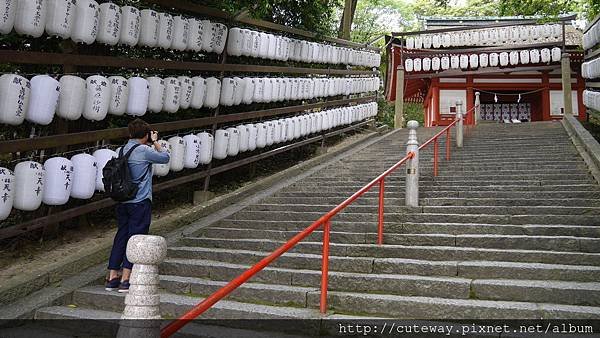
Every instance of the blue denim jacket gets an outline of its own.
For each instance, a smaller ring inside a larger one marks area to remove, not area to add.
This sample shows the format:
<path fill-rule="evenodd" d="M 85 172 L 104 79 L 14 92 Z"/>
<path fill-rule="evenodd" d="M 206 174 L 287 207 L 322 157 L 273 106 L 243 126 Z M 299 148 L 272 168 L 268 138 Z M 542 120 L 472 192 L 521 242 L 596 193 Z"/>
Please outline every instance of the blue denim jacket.
<path fill-rule="evenodd" d="M 166 149 L 163 148 L 161 152 L 156 151 L 153 147 L 143 144 L 136 148 L 131 155 L 128 162 L 133 182 L 139 184 L 139 189 L 136 196 L 133 200 L 127 201 L 122 203 L 138 203 L 148 199 L 152 200 L 152 164 L 165 164 L 169 162 L 170 156 Z M 129 149 L 136 144 L 139 144 L 139 141 L 135 139 L 130 139 L 124 147 L 123 150 L 123 154 L 126 154 Z M 148 169 L 148 172 L 142 181 L 139 181 Z"/>

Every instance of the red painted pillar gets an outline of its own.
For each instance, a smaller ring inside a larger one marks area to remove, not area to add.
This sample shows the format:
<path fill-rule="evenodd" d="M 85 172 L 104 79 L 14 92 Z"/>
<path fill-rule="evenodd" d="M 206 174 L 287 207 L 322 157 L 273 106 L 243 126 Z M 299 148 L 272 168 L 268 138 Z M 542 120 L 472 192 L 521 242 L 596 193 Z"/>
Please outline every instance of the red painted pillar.
<path fill-rule="evenodd" d="M 550 92 L 549 88 L 550 86 L 549 81 L 549 77 L 548 72 L 544 72 L 542 76 L 542 88 L 543 86 L 542 95 L 542 119 L 543 121 L 547 121 L 551 120 L 550 109 Z"/>
<path fill-rule="evenodd" d="M 463 112 L 469 112 L 466 117 L 465 122 L 466 125 L 473 125 L 474 123 L 474 112 L 470 111 L 472 108 L 473 110 L 475 98 L 473 86 L 473 76 L 467 76 L 467 84 L 466 101 L 465 111 Z"/>
<path fill-rule="evenodd" d="M 432 125 L 434 126 L 439 125 L 439 121 L 441 120 L 440 111 L 439 92 L 440 94 L 439 83 L 439 79 L 432 79 L 431 85 L 433 88 L 433 111 L 434 121 L 432 121 Z"/>
<path fill-rule="evenodd" d="M 579 73 L 578 72 L 577 79 L 577 98 L 578 102 L 577 104 L 579 113 L 577 117 L 580 121 L 585 121 L 586 119 L 586 108 L 583 103 L 583 92 L 585 88 L 585 80 L 581 77 Z"/>

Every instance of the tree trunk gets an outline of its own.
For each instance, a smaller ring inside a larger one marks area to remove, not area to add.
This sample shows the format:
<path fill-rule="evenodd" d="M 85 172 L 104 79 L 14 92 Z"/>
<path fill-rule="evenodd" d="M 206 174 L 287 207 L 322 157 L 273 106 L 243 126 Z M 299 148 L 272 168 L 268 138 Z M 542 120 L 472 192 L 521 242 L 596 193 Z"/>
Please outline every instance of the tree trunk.
<path fill-rule="evenodd" d="M 357 0 L 345 0 L 345 5 L 338 33 L 338 37 L 343 39 L 350 40 L 350 36 L 351 28 L 357 4 Z"/>

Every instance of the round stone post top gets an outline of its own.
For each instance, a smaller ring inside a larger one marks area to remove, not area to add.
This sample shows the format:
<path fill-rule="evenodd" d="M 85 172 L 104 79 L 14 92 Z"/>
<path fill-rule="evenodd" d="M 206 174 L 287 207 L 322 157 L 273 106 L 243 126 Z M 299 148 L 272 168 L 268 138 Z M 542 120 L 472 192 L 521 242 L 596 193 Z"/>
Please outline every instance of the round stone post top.
<path fill-rule="evenodd" d="M 477 96 L 480 96 L 480 92 L 475 92 L 476 97 Z"/>
<path fill-rule="evenodd" d="M 126 254 L 129 261 L 134 264 L 139 264 L 156 265 L 160 263 L 165 259 L 167 252 L 167 246 L 165 238 L 160 236 L 146 235 L 134 235 L 129 239 L 126 250 Z"/>
<path fill-rule="evenodd" d="M 462 100 L 458 99 L 456 102 L 457 107 L 458 106 L 462 105 Z"/>
<path fill-rule="evenodd" d="M 418 128 L 419 126 L 419 125 L 418 121 L 414 120 L 412 120 L 407 122 L 407 127 L 408 129 L 412 129 L 413 130 Z"/>

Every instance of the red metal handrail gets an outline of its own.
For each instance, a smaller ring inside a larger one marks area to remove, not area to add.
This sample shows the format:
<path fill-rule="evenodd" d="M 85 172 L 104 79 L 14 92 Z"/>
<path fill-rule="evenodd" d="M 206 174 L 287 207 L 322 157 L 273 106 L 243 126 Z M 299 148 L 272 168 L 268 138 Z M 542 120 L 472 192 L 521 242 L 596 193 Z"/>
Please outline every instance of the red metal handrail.
<path fill-rule="evenodd" d="M 216 303 L 263 269 L 280 256 L 289 250 L 317 229 L 323 226 L 322 268 L 321 284 L 320 307 L 321 313 L 325 313 L 327 309 L 328 275 L 329 265 L 329 252 L 331 219 L 341 211 L 372 188 L 375 184 L 379 184 L 378 232 L 378 245 L 383 245 L 384 205 L 384 179 L 407 161 L 415 156 L 415 152 L 410 152 L 399 161 L 316 221 L 264 258 L 201 302 L 178 319 L 172 321 L 161 330 L 161 338 L 169 337 L 190 321 L 194 319 L 206 311 Z M 434 141 L 434 173 L 437 174 L 437 139 L 446 132 L 447 142 L 447 159 L 449 159 L 450 151 L 450 130 L 459 120 L 455 121 L 419 147 L 419 151 Z"/>

